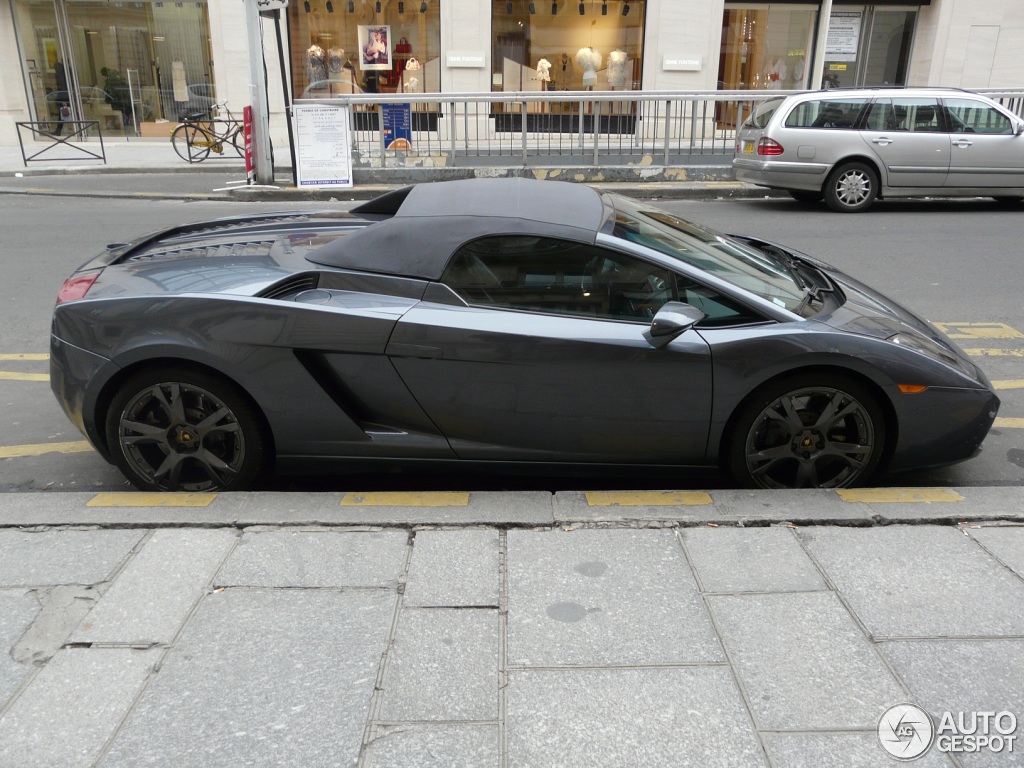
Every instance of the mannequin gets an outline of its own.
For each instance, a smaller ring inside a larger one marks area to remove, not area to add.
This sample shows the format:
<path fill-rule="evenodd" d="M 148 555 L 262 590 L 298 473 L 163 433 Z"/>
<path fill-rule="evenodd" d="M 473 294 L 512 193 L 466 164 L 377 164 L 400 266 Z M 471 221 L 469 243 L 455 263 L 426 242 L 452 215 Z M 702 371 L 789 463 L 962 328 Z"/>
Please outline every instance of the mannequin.
<path fill-rule="evenodd" d="M 774 90 L 781 90 L 786 79 L 787 75 L 787 66 L 784 60 L 778 56 L 773 56 L 768 63 L 765 76 L 765 87 Z"/>
<path fill-rule="evenodd" d="M 582 81 L 584 90 L 592 90 L 597 82 L 597 70 L 601 67 L 602 61 L 602 55 L 591 47 L 580 48 L 576 55 L 576 63 L 583 70 Z"/>
<path fill-rule="evenodd" d="M 572 60 L 567 53 L 562 53 L 554 66 L 554 82 L 557 90 L 569 90 L 571 86 L 574 76 L 574 66 Z"/>
<path fill-rule="evenodd" d="M 342 72 L 344 61 L 344 49 L 337 47 L 332 47 L 328 49 L 328 70 L 330 79 L 335 80 L 341 79 Z"/>
<path fill-rule="evenodd" d="M 307 83 L 312 84 L 321 82 L 328 79 L 327 63 L 327 57 L 324 51 L 320 46 L 314 44 L 309 46 L 306 53 L 307 57 L 306 71 Z"/>
<path fill-rule="evenodd" d="M 551 68 L 551 64 L 546 58 L 541 58 L 538 62 L 536 67 L 537 75 L 537 79 L 541 81 L 542 85 L 542 90 L 546 90 L 547 84 L 551 79 L 550 72 Z"/>
<path fill-rule="evenodd" d="M 618 49 L 613 51 L 609 54 L 608 69 L 608 78 L 609 86 L 614 89 L 619 88 L 625 88 L 627 55 L 625 51 Z"/>

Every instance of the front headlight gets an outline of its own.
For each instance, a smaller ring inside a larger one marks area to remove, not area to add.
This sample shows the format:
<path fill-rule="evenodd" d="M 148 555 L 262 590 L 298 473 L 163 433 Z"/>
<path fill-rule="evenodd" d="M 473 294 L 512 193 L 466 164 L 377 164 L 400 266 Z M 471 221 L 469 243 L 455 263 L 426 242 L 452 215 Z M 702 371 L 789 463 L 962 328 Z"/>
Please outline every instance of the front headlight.
<path fill-rule="evenodd" d="M 972 364 L 963 360 L 941 345 L 925 336 L 909 333 L 898 333 L 886 339 L 889 341 L 900 346 L 912 349 L 953 368 L 970 378 L 975 380 L 979 379 L 978 371 Z"/>

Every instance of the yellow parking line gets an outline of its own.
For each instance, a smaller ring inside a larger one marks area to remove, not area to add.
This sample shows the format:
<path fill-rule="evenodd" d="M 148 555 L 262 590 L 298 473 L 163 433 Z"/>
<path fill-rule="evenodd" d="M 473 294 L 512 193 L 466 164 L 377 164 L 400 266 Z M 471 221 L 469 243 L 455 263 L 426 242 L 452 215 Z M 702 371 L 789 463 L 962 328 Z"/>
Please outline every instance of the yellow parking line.
<path fill-rule="evenodd" d="M 25 381 L 49 381 L 49 375 L 47 374 L 10 372 L 4 371 L 0 371 L 0 380 Z"/>
<path fill-rule="evenodd" d="M 993 426 L 997 428 L 1024 428 L 1024 418 L 1002 417 L 997 417 L 994 422 Z"/>
<path fill-rule="evenodd" d="M 27 360 L 31 361 L 40 360 L 49 360 L 49 354 L 39 353 L 4 353 L 0 355 L 0 361 L 19 360 Z"/>
<path fill-rule="evenodd" d="M 1006 349 L 984 348 L 967 348 L 963 350 L 968 356 L 981 357 L 1024 357 L 1024 349 Z"/>
<path fill-rule="evenodd" d="M 988 338 L 1011 339 L 1024 339 L 1024 334 L 1017 330 L 1003 323 L 955 323 L 935 323 L 935 325 L 948 335 L 952 339 L 973 339 Z"/>
<path fill-rule="evenodd" d="M 585 496 L 589 507 L 616 506 L 640 507 L 661 506 L 696 506 L 709 505 L 713 502 L 709 493 L 701 491 L 648 491 L 644 492 L 586 492 Z"/>
<path fill-rule="evenodd" d="M 64 442 L 9 446 L 0 446 L 0 459 L 39 456 L 48 453 L 68 453 L 89 452 L 95 450 L 87 441 L 78 441 L 76 442 Z"/>
<path fill-rule="evenodd" d="M 206 507 L 217 497 L 217 493 L 100 493 L 87 502 L 86 506 L 91 507 Z"/>
<path fill-rule="evenodd" d="M 841 499 L 848 502 L 880 503 L 945 502 L 964 502 L 965 498 L 951 489 L 935 488 L 864 488 L 862 489 L 840 489 L 836 491 Z"/>
<path fill-rule="evenodd" d="M 994 388 L 998 390 L 1017 389 L 1024 388 L 1024 379 L 1019 379 L 1015 380 L 996 380 L 992 382 Z"/>
<path fill-rule="evenodd" d="M 340 502 L 340 506 L 387 506 L 436 507 L 468 506 L 469 500 L 469 492 L 381 492 L 379 493 L 346 493 Z"/>

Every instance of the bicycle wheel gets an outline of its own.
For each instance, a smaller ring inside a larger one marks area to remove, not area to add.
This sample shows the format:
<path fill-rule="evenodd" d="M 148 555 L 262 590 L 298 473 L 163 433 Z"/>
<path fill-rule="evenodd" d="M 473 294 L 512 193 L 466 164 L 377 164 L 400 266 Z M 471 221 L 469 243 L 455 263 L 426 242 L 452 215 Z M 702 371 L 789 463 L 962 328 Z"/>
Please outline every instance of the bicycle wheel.
<path fill-rule="evenodd" d="M 173 133 L 171 139 L 173 147 L 180 157 L 190 163 L 200 162 L 208 157 L 211 147 L 214 143 L 213 138 L 203 129 L 191 124 L 184 124 L 177 127 Z"/>
<path fill-rule="evenodd" d="M 245 144 L 243 132 L 241 127 L 236 125 L 228 134 L 225 140 L 233 146 L 239 157 L 244 157 L 245 153 Z"/>

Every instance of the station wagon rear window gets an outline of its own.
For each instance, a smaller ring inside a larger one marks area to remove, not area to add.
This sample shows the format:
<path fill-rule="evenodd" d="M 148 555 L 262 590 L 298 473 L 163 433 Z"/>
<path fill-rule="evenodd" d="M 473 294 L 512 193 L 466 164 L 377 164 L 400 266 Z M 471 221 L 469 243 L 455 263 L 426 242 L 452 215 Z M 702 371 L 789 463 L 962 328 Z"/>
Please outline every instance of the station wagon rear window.
<path fill-rule="evenodd" d="M 868 98 L 849 98 L 847 99 L 835 99 L 807 101 L 797 105 L 787 117 L 785 123 L 786 127 L 799 128 L 849 129 L 854 127 L 861 112 L 868 102 Z"/>

